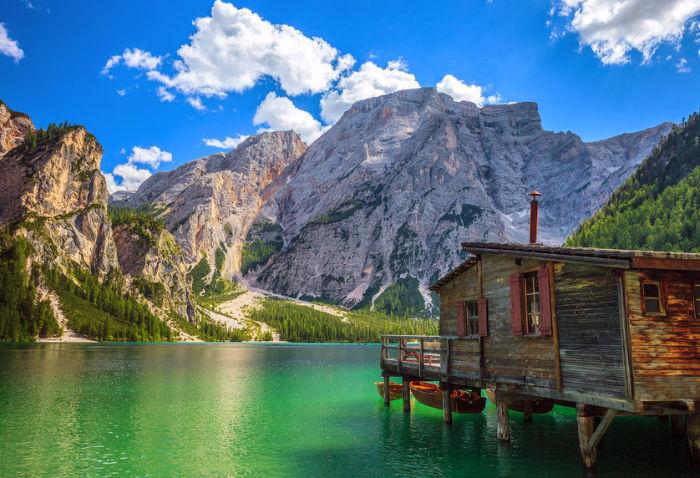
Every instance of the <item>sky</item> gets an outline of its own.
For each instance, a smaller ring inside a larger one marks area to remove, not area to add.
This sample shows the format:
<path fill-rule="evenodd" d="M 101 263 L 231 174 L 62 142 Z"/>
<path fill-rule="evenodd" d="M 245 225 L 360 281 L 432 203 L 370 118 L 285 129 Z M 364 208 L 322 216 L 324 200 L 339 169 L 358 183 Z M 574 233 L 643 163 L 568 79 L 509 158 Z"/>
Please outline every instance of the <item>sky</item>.
<path fill-rule="evenodd" d="M 434 87 L 460 101 L 472 101 L 479 105 L 524 101 L 538 102 L 544 129 L 575 132 L 588 142 L 650 127 L 666 121 L 678 122 L 700 107 L 700 0 L 442 0 L 438 2 L 362 0 L 349 1 L 157 0 L 143 1 L 43 0 L 3 0 L 0 9 L 0 98 L 12 108 L 30 115 L 38 127 L 61 121 L 85 125 L 105 147 L 102 165 L 110 190 L 133 190 L 152 173 L 171 169 L 195 158 L 231 149 L 248 135 L 267 130 L 296 130 L 308 144 L 333 124 L 354 101 L 407 88 Z"/>

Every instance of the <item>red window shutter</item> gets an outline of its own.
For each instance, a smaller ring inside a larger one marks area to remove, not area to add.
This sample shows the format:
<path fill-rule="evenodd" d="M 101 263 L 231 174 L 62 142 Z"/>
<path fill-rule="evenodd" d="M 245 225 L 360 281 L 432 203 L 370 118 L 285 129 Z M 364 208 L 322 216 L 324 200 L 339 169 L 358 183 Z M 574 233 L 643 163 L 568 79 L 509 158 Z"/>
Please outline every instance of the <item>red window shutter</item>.
<path fill-rule="evenodd" d="M 488 303 L 486 298 L 479 298 L 478 301 L 478 331 L 480 336 L 488 336 Z"/>
<path fill-rule="evenodd" d="M 540 335 L 552 335 L 551 295 L 549 270 L 547 266 L 543 266 L 538 271 L 539 302 L 540 310 Z"/>
<path fill-rule="evenodd" d="M 522 335 L 522 309 L 523 305 L 522 301 L 521 284 L 521 274 L 517 273 L 513 273 L 510 277 L 511 312 L 513 335 Z"/>
<path fill-rule="evenodd" d="M 456 324 L 457 336 L 464 337 L 466 333 L 465 308 L 463 302 L 460 302 L 455 305 L 456 311 L 456 319 L 457 323 Z"/>

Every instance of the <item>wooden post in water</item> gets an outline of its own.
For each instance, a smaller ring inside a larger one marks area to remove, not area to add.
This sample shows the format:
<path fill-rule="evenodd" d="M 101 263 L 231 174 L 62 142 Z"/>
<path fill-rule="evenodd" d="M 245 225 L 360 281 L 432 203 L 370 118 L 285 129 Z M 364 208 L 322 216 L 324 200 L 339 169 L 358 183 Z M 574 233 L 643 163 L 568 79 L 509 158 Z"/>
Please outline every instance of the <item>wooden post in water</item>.
<path fill-rule="evenodd" d="M 685 435 L 685 415 L 670 415 L 671 429 L 671 433 L 673 437 L 681 437 Z"/>
<path fill-rule="evenodd" d="M 390 378 L 388 374 L 384 374 L 384 388 L 383 392 L 384 404 L 386 407 L 390 406 Z"/>
<path fill-rule="evenodd" d="M 410 390 L 409 386 L 411 382 L 404 377 L 402 377 L 402 391 L 403 407 L 403 411 L 409 414 L 411 410 L 410 399 Z"/>
<path fill-rule="evenodd" d="M 523 422 L 526 423 L 532 423 L 532 401 L 530 400 L 524 400 L 523 403 Z"/>
<path fill-rule="evenodd" d="M 691 414 L 687 415 L 686 424 L 686 430 L 688 446 L 692 461 L 700 462 L 700 414 Z"/>
<path fill-rule="evenodd" d="M 510 440 L 509 420 L 508 413 L 508 407 L 507 402 L 502 392 L 496 391 L 495 395 L 497 411 L 496 413 L 497 417 L 497 439 L 502 442 L 509 442 Z"/>
<path fill-rule="evenodd" d="M 442 404 L 444 420 L 445 424 L 452 424 L 452 415 L 450 395 L 451 393 L 451 389 L 448 383 L 442 382 L 440 384 L 440 388 L 442 392 Z"/>
<path fill-rule="evenodd" d="M 588 410 L 585 404 L 578 403 L 576 406 L 577 414 L 577 424 L 580 452 L 582 462 L 585 468 L 589 470 L 595 468 L 597 461 L 597 450 L 596 446 L 590 447 L 589 442 L 594 432 L 595 428 L 594 417 L 588 415 Z"/>

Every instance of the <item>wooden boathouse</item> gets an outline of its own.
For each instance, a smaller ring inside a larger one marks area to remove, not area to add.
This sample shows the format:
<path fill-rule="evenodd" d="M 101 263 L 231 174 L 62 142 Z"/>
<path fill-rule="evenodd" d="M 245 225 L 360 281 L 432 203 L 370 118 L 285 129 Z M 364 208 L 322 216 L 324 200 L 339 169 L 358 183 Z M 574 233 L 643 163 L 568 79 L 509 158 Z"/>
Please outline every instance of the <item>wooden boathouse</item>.
<path fill-rule="evenodd" d="M 445 422 L 451 423 L 450 391 L 456 389 L 491 390 L 497 405 L 497 439 L 509 441 L 508 406 L 514 402 L 522 403 L 526 421 L 530 420 L 529 406 L 534 400 L 551 399 L 555 404 L 576 407 L 580 452 L 584 466 L 591 468 L 596 464 L 596 446 L 617 415 L 670 416 L 674 433 L 686 433 L 692 458 L 700 458 L 700 254 L 671 253 L 545 246 L 534 242 L 529 244 L 466 242 L 461 246 L 471 257 L 431 286 L 441 299 L 439 336 L 382 336 L 381 355 L 385 405 L 389 403 L 389 377 L 402 377 L 404 410 L 410 410 L 409 382 L 414 381 L 440 382 Z"/>

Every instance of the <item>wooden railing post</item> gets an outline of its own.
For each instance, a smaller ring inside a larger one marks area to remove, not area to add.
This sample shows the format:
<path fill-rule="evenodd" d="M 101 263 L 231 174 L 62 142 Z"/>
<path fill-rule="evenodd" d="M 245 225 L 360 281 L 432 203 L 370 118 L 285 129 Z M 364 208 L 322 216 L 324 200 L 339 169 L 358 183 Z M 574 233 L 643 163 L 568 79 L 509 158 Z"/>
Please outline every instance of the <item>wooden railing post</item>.
<path fill-rule="evenodd" d="M 402 365 L 403 359 L 404 353 L 403 355 L 404 350 L 403 345 L 404 347 L 404 341 L 400 338 L 399 337 L 398 352 L 398 358 L 397 356 L 398 362 L 398 369 L 400 374 L 402 371 L 403 366 Z"/>
<path fill-rule="evenodd" d="M 419 377 L 423 379 L 424 367 L 424 338 L 420 338 L 420 351 L 419 372 Z"/>

